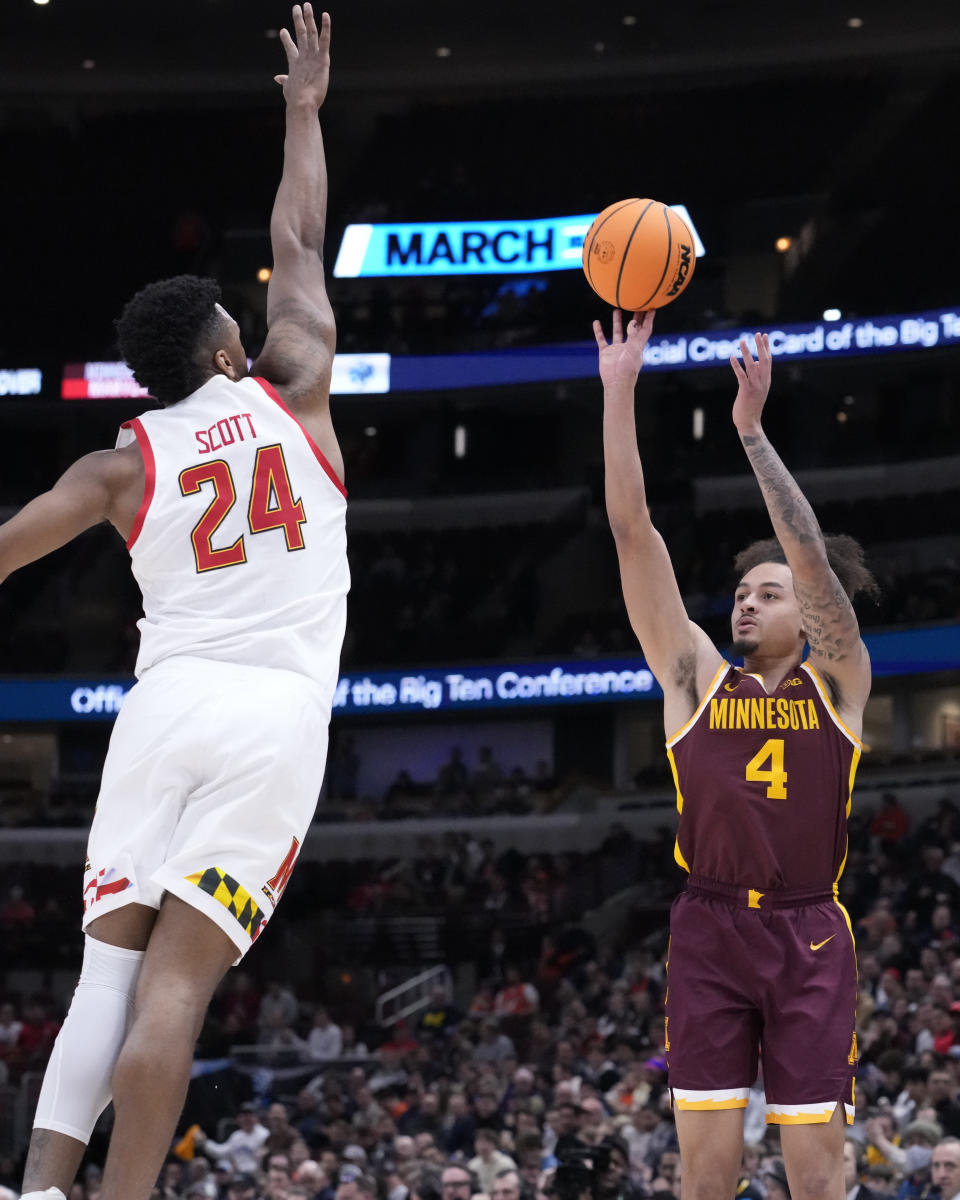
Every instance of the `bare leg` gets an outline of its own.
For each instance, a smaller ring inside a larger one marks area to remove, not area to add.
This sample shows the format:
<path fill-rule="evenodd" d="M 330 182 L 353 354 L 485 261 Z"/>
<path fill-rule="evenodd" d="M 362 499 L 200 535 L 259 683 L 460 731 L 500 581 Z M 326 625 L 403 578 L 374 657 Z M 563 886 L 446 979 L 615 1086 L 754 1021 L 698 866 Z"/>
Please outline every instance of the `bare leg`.
<path fill-rule="evenodd" d="M 844 1200 L 846 1193 L 843 1169 L 843 1152 L 845 1117 L 843 1104 L 839 1102 L 829 1123 L 788 1125 L 781 1126 L 781 1148 L 792 1195 L 807 1200 Z"/>
<path fill-rule="evenodd" d="M 32 1131 L 25 1169 L 22 1191 L 26 1193 L 57 1187 L 65 1194 L 70 1192 L 86 1148 L 86 1143 L 59 1131 L 37 1127 Z M 145 949 L 157 915 L 156 910 L 140 904 L 130 904 L 96 919 L 88 928 L 89 935 L 106 944 L 132 950 L 141 951 Z M 114 1062 L 104 1064 L 112 1075 Z"/>
<path fill-rule="evenodd" d="M 681 1157 L 683 1200 L 729 1200 L 735 1193 L 742 1154 L 744 1115 L 744 1109 L 727 1109 L 713 1112 L 675 1109 L 675 1118 Z"/>
<path fill-rule="evenodd" d="M 215 923 L 178 898 L 167 893 L 147 949 L 137 991 L 134 1021 L 119 1057 L 112 1082 L 116 1118 L 104 1172 L 101 1200 L 147 1200 L 169 1148 L 185 1098 L 195 1045 L 212 992 L 238 954 L 235 945 Z"/>

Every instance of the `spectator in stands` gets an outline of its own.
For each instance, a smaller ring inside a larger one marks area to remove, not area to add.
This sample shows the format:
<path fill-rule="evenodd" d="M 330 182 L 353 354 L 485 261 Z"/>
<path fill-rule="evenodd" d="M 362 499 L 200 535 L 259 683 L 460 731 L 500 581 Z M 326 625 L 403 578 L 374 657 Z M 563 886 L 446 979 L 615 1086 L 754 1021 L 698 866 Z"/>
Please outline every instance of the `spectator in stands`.
<path fill-rule="evenodd" d="M 375 1179 L 368 1175 L 361 1172 L 358 1168 L 350 1166 L 341 1170 L 338 1184 L 335 1194 L 335 1200 L 376 1200 L 377 1194 L 377 1187 Z"/>
<path fill-rule="evenodd" d="M 506 1169 L 516 1170 L 516 1164 L 512 1158 L 497 1148 L 497 1132 L 490 1128 L 482 1127 L 477 1129 L 474 1142 L 476 1154 L 466 1165 L 478 1178 L 481 1191 L 491 1197 L 498 1173 Z"/>
<path fill-rule="evenodd" d="M 938 1067 L 930 1072 L 928 1079 L 928 1100 L 934 1111 L 938 1122 L 942 1127 L 945 1135 L 952 1137 L 960 1137 L 960 1105 L 956 1100 L 957 1088 L 953 1075 L 949 1069 Z"/>
<path fill-rule="evenodd" d="M 417 1025 L 418 1030 L 422 1036 L 444 1037 L 454 1030 L 463 1019 L 463 1014 L 449 999 L 446 987 L 441 984 L 433 988 L 430 1005 L 420 1014 Z"/>
<path fill-rule="evenodd" d="M 271 1161 L 275 1156 L 286 1156 L 294 1142 L 298 1139 L 299 1134 L 296 1128 L 290 1123 L 287 1108 L 283 1103 L 275 1102 L 268 1107 L 266 1122 L 269 1134 L 265 1144 L 265 1151 Z M 290 1163 L 288 1159 L 287 1164 L 288 1172 Z"/>
<path fill-rule="evenodd" d="M 5 1002 L 0 1007 L 0 1059 L 10 1058 L 12 1050 L 16 1047 L 22 1028 L 22 1022 L 17 1020 L 15 1006 L 9 1002 Z"/>
<path fill-rule="evenodd" d="M 471 1177 L 470 1171 L 465 1167 L 458 1164 L 451 1164 L 442 1171 L 440 1179 L 441 1197 L 445 1200 L 471 1200 L 471 1196 L 480 1190 L 478 1181 Z"/>
<path fill-rule="evenodd" d="M 254 1175 L 258 1169 L 271 1130 L 259 1122 L 258 1106 L 250 1101 L 241 1105 L 236 1118 L 238 1127 L 221 1144 L 212 1140 L 202 1130 L 197 1133 L 196 1144 L 203 1153 L 216 1159 L 226 1159 L 237 1174 Z"/>
<path fill-rule="evenodd" d="M 496 993 L 494 1003 L 494 1014 L 500 1018 L 507 1016 L 532 1016 L 539 1010 L 539 995 L 532 983 L 522 981 L 520 969 L 515 965 L 509 965 L 506 970 L 506 977 L 503 987 Z"/>
<path fill-rule="evenodd" d="M 341 1037 L 342 1041 L 341 1058 L 369 1058 L 369 1051 L 366 1043 L 357 1040 L 354 1025 L 346 1022 L 341 1025 Z"/>
<path fill-rule="evenodd" d="M 35 918 L 35 911 L 32 905 L 26 900 L 23 888 L 17 884 L 9 888 L 6 901 L 0 907 L 0 929 L 9 932 L 31 928 Z"/>
<path fill-rule="evenodd" d="M 960 1141 L 955 1138 L 945 1138 L 934 1147 L 931 1164 L 931 1184 L 933 1188 L 938 1189 L 937 1194 L 941 1200 L 955 1200 L 960 1194 Z"/>
<path fill-rule="evenodd" d="M 49 1016 L 48 1005 L 44 998 L 38 996 L 30 999 L 25 1006 L 16 1049 L 18 1059 L 23 1068 L 30 1069 L 40 1066 L 48 1059 L 61 1024 Z"/>
<path fill-rule="evenodd" d="M 478 761 L 470 780 L 470 787 L 478 804 L 482 809 L 490 807 L 491 803 L 498 797 L 503 784 L 504 774 L 502 766 L 495 760 L 491 746 L 481 746 L 478 753 Z"/>
<path fill-rule="evenodd" d="M 935 906 L 944 901 L 954 907 L 960 898 L 960 888 L 951 877 L 942 870 L 946 855 L 940 845 L 924 846 L 922 853 L 924 869 L 912 882 L 911 893 L 911 903 L 917 914 L 917 922 L 921 927 L 929 924 Z"/>
<path fill-rule="evenodd" d="M 480 1033 L 480 1039 L 474 1051 L 474 1057 L 477 1061 L 498 1064 L 508 1059 L 513 1059 L 517 1056 L 514 1044 L 510 1037 L 500 1031 L 497 1021 L 493 1020 L 487 1020 L 482 1023 Z"/>
<path fill-rule="evenodd" d="M 342 1030 L 331 1019 L 325 1007 L 321 1005 L 316 1008 L 313 1019 L 313 1025 L 307 1040 L 308 1052 L 311 1058 L 317 1061 L 338 1058 L 341 1054 L 343 1046 Z"/>
<path fill-rule="evenodd" d="M 291 989 L 279 981 L 273 980 L 268 984 L 267 989 L 260 1002 L 259 1011 L 259 1021 L 261 1028 L 269 1027 L 275 1028 L 295 1025 L 299 1012 L 296 997 Z"/>
<path fill-rule="evenodd" d="M 872 820 L 869 827 L 870 834 L 879 839 L 882 848 L 886 851 L 898 846 L 907 835 L 910 825 L 909 816 L 899 804 L 897 796 L 893 793 L 884 793 L 881 800 L 881 810 Z"/>
<path fill-rule="evenodd" d="M 442 764 L 437 775 L 435 789 L 438 795 L 445 798 L 461 795 L 466 791 L 468 782 L 468 771 L 463 759 L 461 747 L 453 747 L 448 760 Z"/>
<path fill-rule="evenodd" d="M 498 1171 L 494 1179 L 491 1193 L 491 1200 L 520 1200 L 521 1188 L 521 1180 L 518 1171 L 514 1168 L 506 1168 Z"/>

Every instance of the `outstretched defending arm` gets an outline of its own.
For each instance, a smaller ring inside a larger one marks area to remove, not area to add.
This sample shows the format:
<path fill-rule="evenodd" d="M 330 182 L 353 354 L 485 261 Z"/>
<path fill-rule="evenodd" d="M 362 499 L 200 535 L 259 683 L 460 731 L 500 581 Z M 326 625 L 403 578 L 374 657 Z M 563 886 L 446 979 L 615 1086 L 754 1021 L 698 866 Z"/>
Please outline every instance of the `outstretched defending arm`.
<path fill-rule="evenodd" d="M 87 529 L 103 521 L 110 521 L 118 526 L 117 501 L 126 492 L 143 491 L 143 468 L 139 453 L 132 449 L 128 451 L 96 451 L 77 460 L 50 489 L 32 500 L 0 527 L 0 583 L 14 571 L 60 548 Z"/>
<path fill-rule="evenodd" d="M 634 315 L 623 338 L 621 312 L 614 310 L 612 340 L 608 344 L 598 321 L 593 324 L 599 351 L 599 367 L 604 389 L 603 430 L 606 504 L 611 528 L 616 542 L 623 593 L 630 621 L 649 665 L 665 693 L 665 727 L 673 733 L 692 713 L 706 680 L 718 667 L 722 658 L 703 632 L 687 616 L 668 552 L 648 513 L 643 473 L 636 432 L 634 393 L 644 349 L 653 327 L 653 311 Z"/>
<path fill-rule="evenodd" d="M 860 636 L 858 623 L 851 603 L 829 563 L 821 530 L 812 508 L 762 430 L 761 417 L 771 381 L 771 357 L 768 335 L 756 334 L 757 360 L 753 358 L 744 339 L 740 341 L 742 363 L 732 356 L 731 363 L 739 384 L 732 417 L 760 488 L 773 526 L 790 568 L 813 664 L 832 682 L 839 708 L 859 717 L 871 687 L 869 657 Z"/>
<path fill-rule="evenodd" d="M 330 374 L 335 345 L 335 322 L 325 287 L 323 253 L 327 200 L 327 177 L 323 138 L 317 114 L 327 94 L 330 62 L 330 17 L 324 12 L 318 29 L 310 3 L 293 6 L 294 39 L 285 28 L 280 36 L 288 61 L 288 73 L 275 78 L 282 85 L 286 104 L 283 170 L 271 217 L 270 229 L 274 264 L 267 295 L 268 337 L 253 370 L 278 386 L 287 399 L 295 398 L 315 405 L 318 411 L 328 406 Z"/>

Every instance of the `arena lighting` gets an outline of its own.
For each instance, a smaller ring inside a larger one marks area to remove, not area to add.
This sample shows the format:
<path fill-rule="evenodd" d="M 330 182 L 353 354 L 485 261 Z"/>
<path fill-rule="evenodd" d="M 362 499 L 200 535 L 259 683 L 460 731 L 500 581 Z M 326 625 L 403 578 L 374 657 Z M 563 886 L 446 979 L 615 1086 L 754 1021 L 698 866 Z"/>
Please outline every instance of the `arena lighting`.
<path fill-rule="evenodd" d="M 841 319 L 842 314 L 840 309 L 836 308 L 828 308 L 823 311 L 822 316 L 823 320 L 830 321 L 836 321 Z"/>
<path fill-rule="evenodd" d="M 465 458 L 467 450 L 467 430 L 464 425 L 459 424 L 455 427 L 454 434 L 454 456 L 459 459 Z"/>
<path fill-rule="evenodd" d="M 441 58 L 449 58 L 452 52 L 450 48 L 446 46 L 441 46 L 436 48 L 435 53 L 436 57 Z"/>
<path fill-rule="evenodd" d="M 46 6 L 49 2 L 49 0 L 33 0 L 34 3 L 39 6 Z"/>
<path fill-rule="evenodd" d="M 702 440 L 704 432 L 704 422 L 705 418 L 704 409 L 699 406 L 693 410 L 692 425 L 692 435 L 694 440 L 698 441 Z"/>
<path fill-rule="evenodd" d="M 776 250 L 780 253 L 784 253 L 789 250 L 793 240 L 787 236 L 781 236 L 776 239 L 775 244 Z"/>
<path fill-rule="evenodd" d="M 401 276 L 539 273 L 544 271 L 581 269 L 583 240 L 595 217 L 591 214 L 504 221 L 407 223 L 395 224 L 353 224 L 346 226 L 334 266 L 334 276 L 341 278 Z M 675 203 L 672 207 L 690 227 L 697 257 L 705 256 L 705 248 L 685 205 Z"/>
<path fill-rule="evenodd" d="M 862 27 L 864 23 L 862 18 L 854 16 L 848 18 L 846 23 L 849 28 L 854 29 L 858 29 Z"/>
<path fill-rule="evenodd" d="M 260 283 L 268 283 L 272 275 L 272 270 L 268 267 L 262 267 L 257 270 L 256 277 Z"/>

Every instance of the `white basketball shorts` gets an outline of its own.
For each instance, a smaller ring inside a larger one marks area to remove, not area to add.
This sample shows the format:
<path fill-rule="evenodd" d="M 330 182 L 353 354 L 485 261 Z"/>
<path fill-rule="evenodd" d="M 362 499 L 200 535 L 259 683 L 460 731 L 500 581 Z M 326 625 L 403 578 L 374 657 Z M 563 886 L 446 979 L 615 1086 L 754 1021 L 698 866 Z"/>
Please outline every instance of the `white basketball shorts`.
<path fill-rule="evenodd" d="M 219 925 L 239 950 L 237 962 L 262 932 L 285 887 L 316 808 L 326 760 L 329 707 L 316 683 L 293 672 L 177 656 L 151 667 L 126 696 L 112 732 L 89 842 L 84 879 L 84 930 L 96 918 L 132 902 L 159 909 L 164 891 L 178 896 Z"/>

